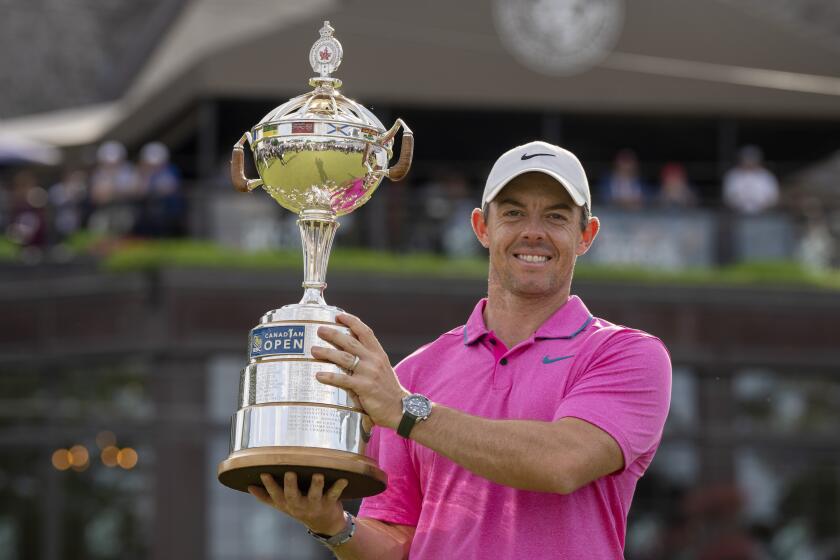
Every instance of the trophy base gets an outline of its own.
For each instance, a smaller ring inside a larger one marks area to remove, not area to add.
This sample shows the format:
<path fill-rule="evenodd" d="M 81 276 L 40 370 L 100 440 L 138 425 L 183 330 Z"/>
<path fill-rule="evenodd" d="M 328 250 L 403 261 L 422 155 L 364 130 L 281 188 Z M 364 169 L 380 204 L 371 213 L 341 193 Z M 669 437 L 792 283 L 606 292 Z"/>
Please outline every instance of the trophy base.
<path fill-rule="evenodd" d="M 341 500 L 362 498 L 380 493 L 386 489 L 387 474 L 378 467 L 375 462 L 368 458 L 357 454 L 327 449 L 316 449 L 308 447 L 278 447 L 254 448 L 236 452 L 218 465 L 218 477 L 220 482 L 226 486 L 247 493 L 248 485 L 263 486 L 260 477 L 261 472 L 272 474 L 282 488 L 284 474 L 289 471 L 297 473 L 299 489 L 305 495 L 308 491 L 312 475 L 319 473 L 325 476 L 325 490 L 342 477 L 350 482 L 341 495 Z"/>

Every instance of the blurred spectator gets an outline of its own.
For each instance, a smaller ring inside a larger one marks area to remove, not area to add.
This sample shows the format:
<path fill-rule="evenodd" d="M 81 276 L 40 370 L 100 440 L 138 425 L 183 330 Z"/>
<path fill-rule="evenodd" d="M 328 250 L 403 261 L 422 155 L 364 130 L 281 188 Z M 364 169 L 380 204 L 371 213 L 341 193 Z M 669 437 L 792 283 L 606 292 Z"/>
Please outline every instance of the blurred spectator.
<path fill-rule="evenodd" d="M 723 195 L 724 202 L 729 208 L 745 214 L 756 214 L 766 211 L 777 204 L 779 197 L 779 187 L 775 176 L 764 167 L 762 161 L 763 157 L 760 149 L 755 146 L 745 146 L 739 153 L 739 164 L 724 176 Z"/>
<path fill-rule="evenodd" d="M 800 262 L 806 267 L 812 270 L 819 271 L 828 269 L 832 263 L 836 244 L 829 226 L 825 211 L 819 199 L 810 198 L 803 201 L 802 213 L 805 220 L 804 231 L 797 249 L 797 255 Z"/>
<path fill-rule="evenodd" d="M 137 168 L 137 194 L 141 199 L 139 215 L 134 232 L 140 235 L 154 237 L 168 237 L 182 235 L 185 230 L 185 205 L 178 171 L 170 162 L 169 149 L 161 142 L 151 142 L 142 147 Z"/>
<path fill-rule="evenodd" d="M 473 231 L 469 217 L 473 209 L 478 205 L 479 201 L 470 196 L 470 190 L 468 180 L 460 173 L 450 173 L 445 177 L 444 184 L 445 190 L 449 200 L 450 211 L 443 224 L 442 239 L 443 252 L 449 257 L 467 257 L 476 255 L 480 248 Z"/>
<path fill-rule="evenodd" d="M 410 250 L 443 253 L 452 256 L 468 256 L 476 253 L 478 248 L 469 220 L 470 211 L 478 204 L 470 195 L 470 184 L 462 173 L 453 169 L 442 169 L 437 172 L 431 181 L 423 185 L 417 193 L 413 194 L 413 201 L 418 208 L 408 210 L 412 219 L 409 246 Z"/>
<path fill-rule="evenodd" d="M 413 251 L 441 253 L 442 249 L 441 242 L 442 224 L 450 215 L 452 210 L 446 190 L 444 178 L 447 172 L 438 172 L 430 181 L 421 185 L 418 190 L 414 193 L 409 215 L 411 222 L 409 244 L 409 249 Z"/>
<path fill-rule="evenodd" d="M 88 195 L 87 174 L 82 169 L 67 169 L 59 182 L 51 186 L 48 191 L 50 205 L 52 209 L 51 224 L 55 242 L 61 242 L 83 227 L 83 219 L 84 205 Z"/>
<path fill-rule="evenodd" d="M 0 236 L 6 231 L 10 216 L 10 195 L 7 191 L 6 183 L 2 182 L 2 177 L 0 177 Z"/>
<path fill-rule="evenodd" d="M 612 205 L 629 210 L 638 210 L 644 206 L 647 190 L 639 175 L 637 156 L 633 150 L 623 149 L 616 154 L 612 172 L 602 180 L 599 189 L 602 201 L 608 205 Z"/>
<path fill-rule="evenodd" d="M 134 169 L 126 159 L 126 149 L 120 142 L 108 141 L 101 145 L 97 151 L 97 165 L 92 174 L 90 190 L 90 200 L 93 207 L 93 211 L 88 224 L 90 229 L 98 233 L 120 236 L 129 233 L 135 225 L 135 215 L 133 204 L 137 197 L 137 184 Z"/>
<path fill-rule="evenodd" d="M 695 206 L 697 202 L 697 197 L 694 191 L 688 182 L 685 168 L 680 163 L 668 163 L 662 169 L 660 176 L 661 183 L 659 191 L 657 195 L 657 205 L 663 208 L 685 208 Z"/>
<path fill-rule="evenodd" d="M 11 240 L 23 247 L 23 258 L 32 262 L 38 261 L 47 242 L 46 208 L 48 199 L 47 192 L 39 185 L 35 175 L 30 171 L 24 170 L 19 172 L 12 178 L 9 208 L 9 225 L 7 229 L 7 233 Z"/>

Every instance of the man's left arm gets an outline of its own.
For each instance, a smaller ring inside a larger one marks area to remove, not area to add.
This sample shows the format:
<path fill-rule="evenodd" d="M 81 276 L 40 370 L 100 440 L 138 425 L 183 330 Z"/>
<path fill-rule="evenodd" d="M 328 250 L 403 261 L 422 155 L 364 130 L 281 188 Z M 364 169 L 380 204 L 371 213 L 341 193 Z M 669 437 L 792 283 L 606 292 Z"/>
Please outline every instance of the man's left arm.
<path fill-rule="evenodd" d="M 606 367 L 585 379 L 565 400 L 553 422 L 526 420 L 493 420 L 474 416 L 436 404 L 429 418 L 415 425 L 410 438 L 445 456 L 467 469 L 498 484 L 526 490 L 560 493 L 570 493 L 598 478 L 621 470 L 640 453 L 633 450 L 642 448 L 661 434 L 663 392 L 670 396 L 670 361 L 660 343 L 633 350 L 646 355 L 644 363 L 635 363 L 636 371 L 622 371 L 621 360 L 608 359 Z M 350 370 L 357 355 L 359 361 L 352 375 L 319 373 L 317 378 L 322 382 L 353 391 L 375 424 L 395 430 L 402 417 L 401 399 L 409 393 L 399 382 L 384 351 L 370 328 L 353 316 L 341 315 L 338 320 L 350 328 L 356 338 L 328 329 L 319 330 L 319 335 L 339 349 L 313 348 L 314 356 Z M 622 380 L 630 380 L 630 385 L 623 388 L 614 384 L 615 373 L 623 373 Z M 667 369 L 667 377 L 660 371 L 642 371 L 648 368 Z M 613 394 L 614 404 L 604 399 Z"/>

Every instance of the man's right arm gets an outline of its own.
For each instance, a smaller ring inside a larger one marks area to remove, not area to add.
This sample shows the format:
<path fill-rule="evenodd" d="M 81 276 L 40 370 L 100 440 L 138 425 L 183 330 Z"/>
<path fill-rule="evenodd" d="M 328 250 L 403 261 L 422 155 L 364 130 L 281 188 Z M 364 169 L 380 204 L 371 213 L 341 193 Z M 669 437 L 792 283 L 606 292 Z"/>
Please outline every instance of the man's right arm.
<path fill-rule="evenodd" d="M 346 479 L 341 479 L 325 492 L 323 475 L 314 475 L 307 495 L 302 495 L 298 488 L 296 474 L 287 472 L 282 486 L 270 475 L 264 473 L 261 477 L 264 487 L 250 486 L 248 491 L 260 501 L 286 514 L 300 522 L 313 532 L 326 535 L 337 535 L 345 526 L 343 506 L 340 501 L 340 496 L 347 484 Z M 413 526 L 391 524 L 369 518 L 357 518 L 354 536 L 344 544 L 330 548 L 339 560 L 403 560 L 407 558 L 415 530 Z"/>

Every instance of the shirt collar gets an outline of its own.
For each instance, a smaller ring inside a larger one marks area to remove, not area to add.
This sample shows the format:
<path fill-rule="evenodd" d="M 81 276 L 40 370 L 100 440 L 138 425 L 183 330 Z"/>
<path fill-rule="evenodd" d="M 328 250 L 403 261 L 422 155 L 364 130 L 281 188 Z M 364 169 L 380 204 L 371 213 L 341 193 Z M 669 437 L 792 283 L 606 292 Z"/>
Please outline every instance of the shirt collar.
<path fill-rule="evenodd" d="M 473 343 L 489 332 L 485 324 L 483 317 L 483 313 L 487 302 L 487 298 L 482 298 L 476 305 L 469 318 L 464 326 L 463 335 L 465 345 L 469 345 Z"/>
<path fill-rule="evenodd" d="M 584 330 L 593 321 L 593 316 L 578 296 L 571 296 L 566 303 L 556 310 L 537 330 L 534 339 L 571 339 Z M 482 317 L 488 299 L 484 298 L 478 302 L 466 323 L 463 330 L 464 345 L 470 345 L 489 332 Z"/>
<path fill-rule="evenodd" d="M 555 313 L 538 328 L 535 334 L 535 339 L 570 339 L 575 337 L 587 327 L 593 321 L 593 316 L 583 302 L 578 296 L 571 296 L 564 305 L 557 309 Z"/>

